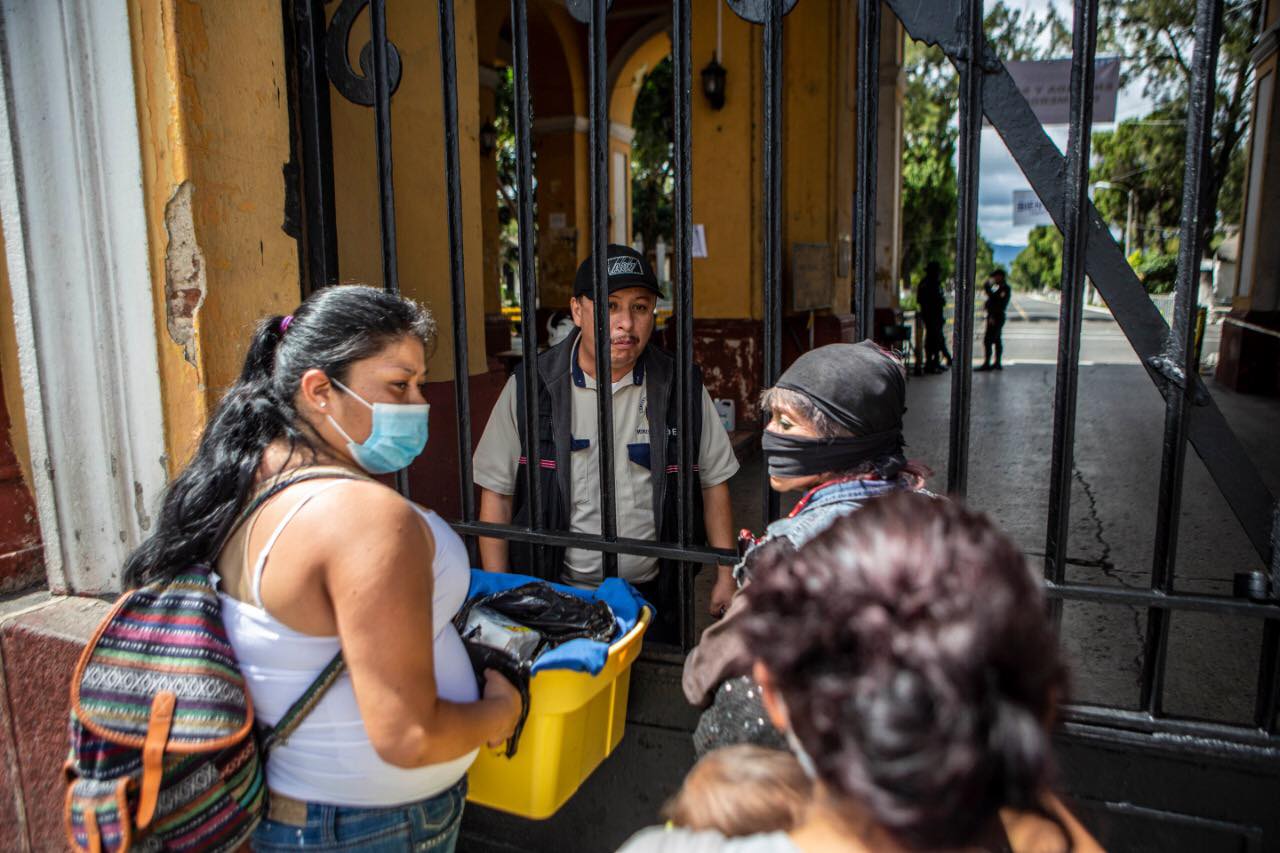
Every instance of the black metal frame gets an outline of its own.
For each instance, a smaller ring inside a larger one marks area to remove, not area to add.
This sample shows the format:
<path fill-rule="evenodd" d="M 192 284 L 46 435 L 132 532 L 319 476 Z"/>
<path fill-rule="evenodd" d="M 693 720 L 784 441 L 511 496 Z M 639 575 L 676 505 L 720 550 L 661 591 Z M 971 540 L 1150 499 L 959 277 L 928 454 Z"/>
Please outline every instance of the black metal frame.
<path fill-rule="evenodd" d="M 1196 239 L 1202 208 L 1223 0 L 1198 0 L 1193 87 L 1189 113 L 1180 264 L 1172 330 L 1163 322 L 1086 195 L 1098 0 L 1075 0 L 1068 156 L 1060 155 L 983 36 L 983 0 L 883 0 L 913 38 L 940 45 L 960 74 L 956 305 L 948 489 L 962 496 L 967 486 L 976 251 L 978 159 L 983 115 L 995 126 L 1065 237 L 1060 328 L 1045 559 L 1045 586 L 1057 612 L 1065 600 L 1147 608 L 1148 618 L 1140 711 L 1075 704 L 1064 709 L 1066 728 L 1114 731 L 1115 737 L 1178 736 L 1201 745 L 1273 756 L 1280 747 L 1276 712 L 1280 699 L 1280 607 L 1274 602 L 1177 592 L 1173 572 L 1186 445 L 1195 447 L 1269 571 L 1271 592 L 1280 591 L 1280 514 L 1271 495 L 1194 370 L 1192 347 L 1199 249 Z M 1085 275 L 1091 278 L 1167 401 L 1151 589 L 1135 590 L 1066 582 L 1065 570 Z M 398 55 L 386 37 L 385 0 L 344 0 L 326 34 L 323 0 L 285 0 L 296 58 L 295 99 L 300 120 L 305 276 L 317 286 L 338 280 L 328 113 L 329 83 L 347 97 L 374 107 L 385 287 L 398 290 L 389 104 L 401 72 Z M 462 517 L 455 527 L 464 534 L 598 550 L 605 555 L 606 575 L 616 575 L 618 553 L 658 557 L 680 562 L 682 648 L 693 645 L 691 572 L 699 565 L 731 562 L 734 555 L 690 542 L 688 517 L 697 485 L 685 426 L 694 417 L 688 394 L 679 394 L 678 431 L 680 527 L 675 543 L 643 542 L 617 536 L 612 442 L 600 440 L 602 534 L 594 536 L 541 530 L 538 442 L 530 442 L 525 470 L 532 520 L 527 528 L 477 522 L 471 468 L 470 424 L 453 1 L 438 0 L 454 340 Z M 1196 610 L 1265 620 L 1255 726 L 1233 726 L 1167 716 L 1161 704 L 1170 615 Z M 726 0 L 735 13 L 763 28 L 764 386 L 772 385 L 781 371 L 783 20 L 797 0 Z M 860 336 L 873 335 L 876 151 L 881 0 L 859 0 L 855 302 Z M 682 390 L 693 383 L 691 226 L 691 0 L 672 0 L 675 151 L 675 276 L 677 381 Z M 533 351 L 536 306 L 527 0 L 510 0 L 518 181 L 518 224 L 523 338 Z M 591 235 L 594 304 L 607 305 L 605 261 L 607 177 L 606 0 L 574 0 L 570 10 L 588 25 L 590 68 Z M 369 6 L 373 39 L 360 61 L 366 80 L 345 65 L 345 47 L 352 20 Z M 537 435 L 536 358 L 526 357 L 519 378 L 526 390 L 521 417 L 526 435 Z M 611 383 L 599 382 L 598 415 L 602 436 L 612 436 Z M 339 80 L 320 54 L 335 44 L 344 51 Z M 777 497 L 764 483 L 763 521 L 777 517 Z M 597 347 L 597 377 L 610 376 L 610 347 Z M 607 311 L 596 312 L 596 340 L 607 339 Z"/>
<path fill-rule="evenodd" d="M 949 488 L 963 494 L 968 466 L 968 413 L 974 283 L 977 148 L 983 114 L 997 130 L 1064 236 L 1064 258 L 1045 563 L 1045 586 L 1057 615 L 1064 600 L 1145 607 L 1148 619 L 1139 711 L 1081 704 L 1062 709 L 1068 730 L 1092 727 L 1155 737 L 1177 736 L 1210 751 L 1236 750 L 1257 757 L 1274 757 L 1280 749 L 1276 714 L 1280 684 L 1280 608 L 1276 602 L 1177 592 L 1173 574 L 1186 446 L 1190 441 L 1216 482 L 1268 571 L 1272 596 L 1280 586 L 1280 509 L 1194 370 L 1193 338 L 1199 255 L 1198 226 L 1204 212 L 1206 161 L 1211 141 L 1212 101 L 1223 10 L 1222 0 L 1198 0 L 1192 92 L 1189 113 L 1179 267 L 1173 328 L 1165 324 L 1087 196 L 1088 171 L 1098 0 L 1076 0 L 1072 59 L 1070 125 L 1066 158 L 1058 152 L 982 34 L 982 0 L 952 0 L 930 4 L 885 0 L 912 38 L 941 46 L 960 73 L 960 145 L 957 295 Z M 1065 581 L 1066 536 L 1069 514 L 1085 275 L 1090 276 L 1166 400 L 1166 418 L 1151 588 L 1138 591 Z M 1254 726 L 1236 726 L 1170 716 L 1161 707 L 1170 620 L 1174 612 L 1211 612 L 1265 620 Z M 875 108 L 860 99 L 859 112 Z"/>

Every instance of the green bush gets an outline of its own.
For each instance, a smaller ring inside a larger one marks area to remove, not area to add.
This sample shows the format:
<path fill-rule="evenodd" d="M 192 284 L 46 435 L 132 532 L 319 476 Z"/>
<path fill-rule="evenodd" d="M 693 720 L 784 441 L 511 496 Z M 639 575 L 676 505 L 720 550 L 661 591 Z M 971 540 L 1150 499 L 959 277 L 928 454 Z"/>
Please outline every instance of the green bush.
<path fill-rule="evenodd" d="M 1176 283 L 1178 268 L 1178 260 L 1176 255 L 1151 253 L 1144 255 L 1135 270 L 1149 293 L 1154 294 L 1165 294 L 1173 291 Z"/>

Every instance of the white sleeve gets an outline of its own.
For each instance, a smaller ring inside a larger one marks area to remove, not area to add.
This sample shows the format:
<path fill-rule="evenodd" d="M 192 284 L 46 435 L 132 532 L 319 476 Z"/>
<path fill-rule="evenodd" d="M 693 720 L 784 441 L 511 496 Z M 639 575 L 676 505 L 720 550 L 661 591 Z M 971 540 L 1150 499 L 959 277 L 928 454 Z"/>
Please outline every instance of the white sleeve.
<path fill-rule="evenodd" d="M 517 423 L 517 402 L 516 381 L 514 375 L 507 382 L 494 406 L 473 456 L 473 479 L 477 485 L 499 494 L 510 495 L 515 494 L 519 468 L 520 444 Z"/>

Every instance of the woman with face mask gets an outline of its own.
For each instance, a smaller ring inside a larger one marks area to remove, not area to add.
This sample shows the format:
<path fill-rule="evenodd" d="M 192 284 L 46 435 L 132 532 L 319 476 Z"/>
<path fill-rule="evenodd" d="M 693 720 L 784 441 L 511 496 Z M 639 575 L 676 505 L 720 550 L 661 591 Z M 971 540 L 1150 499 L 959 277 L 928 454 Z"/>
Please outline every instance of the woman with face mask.
<path fill-rule="evenodd" d="M 744 556 L 734 572 L 740 586 L 750 582 L 755 560 L 772 543 L 784 541 L 796 548 L 870 500 L 899 491 L 922 491 L 929 470 L 903 456 L 902 418 L 905 412 L 906 371 L 896 357 L 868 340 L 855 344 L 830 344 L 805 353 L 762 395 L 761 406 L 767 421 L 761 444 L 773 490 L 802 495 L 788 514 L 769 525 L 760 538 L 743 532 L 740 543 Z M 707 708 L 693 737 L 698 754 L 742 741 L 781 747 L 782 738 L 762 711 L 758 687 L 750 677 L 752 654 L 738 628 L 745 601 L 737 594 L 724 617 L 707 629 L 684 665 L 683 688 L 689 702 Z"/>
<path fill-rule="evenodd" d="M 487 673 L 483 696 L 452 618 L 464 602 L 471 576 L 463 541 L 437 516 L 372 478 L 408 467 L 427 442 L 426 349 L 435 327 L 428 311 L 411 301 L 360 285 L 319 290 L 289 316 L 263 320 L 251 341 L 241 375 L 222 399 L 202 435 L 194 458 L 170 486 L 154 531 L 125 568 L 135 584 L 213 560 L 220 586 L 223 621 L 246 679 L 259 723 L 274 725 L 341 651 L 345 668 L 284 743 L 273 746 L 267 765 L 268 815 L 253 837 L 257 850 L 454 850 L 465 796 L 465 775 L 480 746 L 501 743 L 513 732 L 522 706 L 517 690 L 497 673 Z M 240 514 L 266 495 L 245 518 Z"/>
<path fill-rule="evenodd" d="M 840 517 L 800 546 L 778 538 L 756 558 L 741 629 L 754 652 L 753 671 L 763 697 L 762 712 L 774 723 L 813 782 L 813 793 L 792 829 L 737 838 L 706 831 L 649 829 L 624 846 L 621 853 L 882 853 L 947 850 L 980 853 L 1095 853 L 1101 848 L 1051 793 L 1053 764 L 1050 731 L 1056 705 L 1065 693 L 1067 674 L 1037 575 L 1027 565 L 1017 547 L 986 517 L 955 503 L 899 491 Z M 740 795 L 737 780 L 716 793 L 729 800 Z"/>

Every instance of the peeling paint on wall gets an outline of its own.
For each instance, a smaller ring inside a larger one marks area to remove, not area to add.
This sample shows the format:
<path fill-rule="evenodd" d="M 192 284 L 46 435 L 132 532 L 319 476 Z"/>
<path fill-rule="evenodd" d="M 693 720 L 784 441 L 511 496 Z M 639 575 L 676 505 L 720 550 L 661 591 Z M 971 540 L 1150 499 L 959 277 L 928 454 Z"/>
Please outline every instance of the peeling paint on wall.
<path fill-rule="evenodd" d="M 704 384 L 712 398 L 725 398 L 735 400 L 739 429 L 755 428 L 760 420 L 756 404 L 761 389 L 760 380 L 763 369 L 763 356 L 761 328 L 759 323 L 749 320 L 703 320 L 695 318 L 693 339 L 695 359 L 703 371 Z"/>
<path fill-rule="evenodd" d="M 165 255 L 165 284 L 167 329 L 171 339 L 182 346 L 186 360 L 193 365 L 197 365 L 194 318 L 204 301 L 207 291 L 205 258 L 196 238 L 192 209 L 193 186 L 190 181 L 183 181 L 166 204 L 165 221 L 167 240 Z"/>

